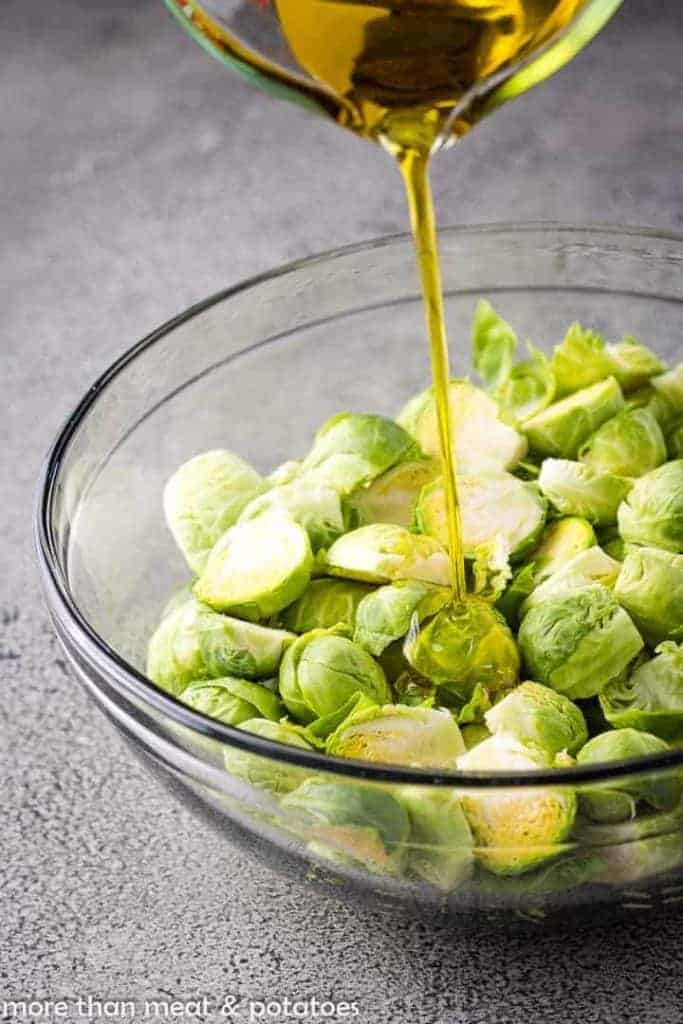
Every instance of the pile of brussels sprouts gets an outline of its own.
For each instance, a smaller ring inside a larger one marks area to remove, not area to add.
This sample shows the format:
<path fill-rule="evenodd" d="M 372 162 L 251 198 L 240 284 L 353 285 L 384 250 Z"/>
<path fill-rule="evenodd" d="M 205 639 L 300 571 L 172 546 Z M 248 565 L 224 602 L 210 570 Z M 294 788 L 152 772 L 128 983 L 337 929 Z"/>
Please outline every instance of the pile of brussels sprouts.
<path fill-rule="evenodd" d="M 453 605 L 435 403 L 431 389 L 414 397 L 396 418 L 341 412 L 320 427 L 309 453 L 263 477 L 237 455 L 222 449 L 198 455 L 180 467 L 165 487 L 166 521 L 195 579 L 170 601 L 149 644 L 148 676 L 198 712 L 261 737 L 343 758 L 445 771 L 512 773 L 619 760 L 657 753 L 683 741 L 683 363 L 669 370 L 651 350 L 629 337 L 613 345 L 575 323 L 549 358 L 528 342 L 528 358 L 515 362 L 517 336 L 484 300 L 475 311 L 472 335 L 474 367 L 482 381 L 452 380 L 450 394 L 469 595 L 465 605 Z M 476 871 L 508 877 L 533 871 L 540 887 L 562 885 L 564 855 L 578 841 L 622 829 L 631 841 L 628 863 L 582 863 L 581 870 L 601 880 L 629 880 L 655 861 L 661 869 L 682 853 L 679 833 L 682 779 L 672 773 L 586 787 L 503 791 L 373 786 L 296 768 L 232 748 L 224 753 L 227 771 L 275 794 L 318 853 L 377 872 L 420 878 L 448 891 Z"/>

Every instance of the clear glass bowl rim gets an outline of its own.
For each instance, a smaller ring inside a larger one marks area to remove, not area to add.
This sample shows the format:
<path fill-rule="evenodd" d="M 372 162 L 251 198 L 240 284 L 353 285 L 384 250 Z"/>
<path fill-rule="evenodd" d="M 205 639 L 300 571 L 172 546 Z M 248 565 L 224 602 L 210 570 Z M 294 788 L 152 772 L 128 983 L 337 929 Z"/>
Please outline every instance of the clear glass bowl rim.
<path fill-rule="evenodd" d="M 51 514 L 63 459 L 73 436 L 108 385 L 143 352 L 181 324 L 217 304 L 278 277 L 329 263 L 336 259 L 400 244 L 413 244 L 409 233 L 398 233 L 300 258 L 246 279 L 197 302 L 163 324 L 129 348 L 100 375 L 65 420 L 47 455 L 38 481 L 34 517 L 34 540 L 50 612 L 62 623 L 79 648 L 117 690 L 126 691 L 175 723 L 216 741 L 278 761 L 358 779 L 383 783 L 455 786 L 460 789 L 499 787 L 532 788 L 541 784 L 555 786 L 597 783 L 642 773 L 667 771 L 683 766 L 683 746 L 666 753 L 605 763 L 598 766 L 581 766 L 515 773 L 435 771 L 344 759 L 275 742 L 222 723 L 197 712 L 157 686 L 112 649 L 87 622 L 71 592 L 52 529 Z M 625 238 L 675 243 L 683 250 L 683 234 L 654 229 L 598 223 L 574 224 L 546 221 L 450 226 L 440 229 L 440 238 L 483 234 L 553 232 L 564 237 L 598 234 L 616 240 Z"/>

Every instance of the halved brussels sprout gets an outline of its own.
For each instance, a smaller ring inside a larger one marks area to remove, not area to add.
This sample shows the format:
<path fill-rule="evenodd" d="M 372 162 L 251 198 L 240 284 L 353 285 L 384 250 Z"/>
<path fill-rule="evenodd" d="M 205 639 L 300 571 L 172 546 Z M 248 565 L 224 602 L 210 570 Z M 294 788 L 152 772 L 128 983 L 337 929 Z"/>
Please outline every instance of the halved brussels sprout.
<path fill-rule="evenodd" d="M 631 616 L 649 644 L 653 646 L 665 640 L 683 641 L 683 555 L 677 555 L 657 548 L 629 546 L 615 588 L 616 597 Z"/>
<path fill-rule="evenodd" d="M 466 750 L 457 724 L 448 710 L 390 704 L 382 707 L 366 708 L 353 713 L 328 737 L 326 749 L 330 755 L 367 761 L 436 769 L 456 769 L 456 759 Z"/>
<path fill-rule="evenodd" d="M 539 788 L 525 789 L 468 790 L 461 793 L 462 805 L 475 838 L 475 856 L 485 868 L 497 875 L 518 875 L 536 868 L 541 864 L 566 852 L 567 844 L 576 815 L 577 801 L 574 793 L 566 788 Z M 493 736 L 474 747 L 459 758 L 458 767 L 462 772 L 500 771 L 508 773 L 538 770 L 547 767 L 547 762 L 508 737 Z"/>
<path fill-rule="evenodd" d="M 203 570 L 211 550 L 220 537 L 236 522 L 246 504 L 267 486 L 261 475 L 238 456 L 227 450 L 213 450 L 198 455 L 181 465 L 166 484 L 163 498 L 165 517 L 172 534 L 193 572 L 199 573 Z"/>
<path fill-rule="evenodd" d="M 268 628 L 219 614 L 191 598 L 164 618 L 150 640 L 148 651 L 147 675 L 162 688 L 178 696 L 191 682 L 228 676 L 251 679 L 267 679 L 276 673 L 285 649 L 296 637 L 283 630 Z"/>
<path fill-rule="evenodd" d="M 673 460 L 683 459 L 683 421 L 673 429 L 667 438 L 667 442 L 669 458 Z"/>
<path fill-rule="evenodd" d="M 574 459 L 584 442 L 605 422 L 624 409 L 624 399 L 616 378 L 610 377 L 554 403 L 525 422 L 524 428 L 531 450 L 542 455 L 568 459 Z"/>
<path fill-rule="evenodd" d="M 444 891 L 452 891 L 471 876 L 474 863 L 472 834 L 458 796 L 454 791 L 446 789 L 434 789 L 418 786 L 403 786 L 397 795 L 408 811 L 411 826 L 411 830 L 406 867 L 409 873 Z"/>
<path fill-rule="evenodd" d="M 225 677 L 216 679 L 203 680 L 192 683 L 179 695 L 181 700 L 195 710 L 223 723 L 235 726 L 252 719 L 261 717 L 276 722 L 281 717 L 282 709 L 277 695 L 263 684 L 233 677 Z"/>
<path fill-rule="evenodd" d="M 305 838 L 316 843 L 316 849 L 323 852 L 318 844 L 322 844 L 353 863 L 378 873 L 395 875 L 399 873 L 403 864 L 410 833 L 410 820 L 406 808 L 386 790 L 357 783 L 344 783 L 311 778 L 282 800 L 281 807 L 287 812 L 292 812 L 295 824 L 299 824 Z"/>
<path fill-rule="evenodd" d="M 359 528 L 339 538 L 328 551 L 326 561 L 327 571 L 331 575 L 377 583 L 386 583 L 406 579 L 419 580 L 447 586 L 451 583 L 451 572 L 449 558 L 442 545 L 431 537 L 417 535 L 402 527 L 392 524 L 378 523 Z"/>
<path fill-rule="evenodd" d="M 620 532 L 624 540 L 629 543 L 653 546 L 683 554 L 683 459 L 666 463 L 637 480 L 628 496 L 619 509 L 618 520 Z"/>
<path fill-rule="evenodd" d="M 598 694 L 630 664 L 643 647 L 643 641 L 632 621 L 608 588 L 596 583 L 548 600 L 527 612 L 520 627 L 518 640 L 528 675 L 573 699 L 586 698 Z"/>
<path fill-rule="evenodd" d="M 311 773 L 309 769 L 269 758 L 265 755 L 254 753 L 234 747 L 224 747 L 224 769 L 231 775 L 261 789 L 267 790 L 275 794 L 286 794 L 300 786 Z M 268 740 L 307 750 L 313 749 L 296 728 L 284 722 L 274 722 L 264 718 L 256 718 L 241 723 L 237 726 L 241 730 Z"/>
<path fill-rule="evenodd" d="M 514 354 L 517 346 L 517 337 L 510 325 L 499 316 L 489 301 L 482 299 L 476 305 L 473 319 L 471 336 L 472 348 L 472 360 L 475 369 L 489 389 L 494 391 L 508 379 L 512 370 Z"/>
<path fill-rule="evenodd" d="M 581 516 L 593 524 L 603 526 L 616 523 L 620 504 L 629 493 L 633 485 L 631 480 L 598 470 L 592 466 L 569 460 L 548 458 L 543 463 L 538 483 L 541 491 L 557 510 L 563 514 Z"/>
<path fill-rule="evenodd" d="M 525 438 L 501 420 L 498 405 L 489 395 L 466 380 L 451 380 L 449 389 L 452 429 L 452 442 L 459 471 L 464 474 L 486 472 L 513 468 L 526 455 L 527 445 Z M 432 389 L 428 389 L 415 397 L 405 406 L 398 418 L 398 422 L 415 437 L 426 455 L 435 458 L 440 458 L 440 447 L 436 403 Z"/>
<path fill-rule="evenodd" d="M 580 810 L 591 820 L 599 822 L 616 822 L 633 818 L 637 805 L 641 800 L 657 810 L 671 811 L 678 803 L 683 789 L 683 777 L 660 773 L 641 775 L 635 772 L 612 783 L 606 783 L 584 788 L 580 794 Z M 668 744 L 657 736 L 630 728 L 608 731 L 589 740 L 577 755 L 577 762 L 580 766 L 601 764 L 611 761 L 618 761 L 668 752 Z"/>
<path fill-rule="evenodd" d="M 601 708 L 610 725 L 617 729 L 632 728 L 651 733 L 669 742 L 683 742 L 683 644 L 666 642 L 656 647 L 656 656 L 642 663 L 626 678 L 616 680 L 607 687 L 600 697 Z"/>
<path fill-rule="evenodd" d="M 391 692 L 382 668 L 365 650 L 334 630 L 314 630 L 296 639 L 287 651 L 280 667 L 279 684 L 281 697 L 292 716 L 303 723 L 310 723 L 317 719 L 334 714 L 359 692 L 380 705 L 392 702 Z"/>
<path fill-rule="evenodd" d="M 313 580 L 299 598 L 279 615 L 279 619 L 284 627 L 298 634 L 308 632 L 314 629 L 328 629 L 338 624 L 343 624 L 353 630 L 358 606 L 363 599 L 374 590 L 373 586 L 361 582 L 339 579 L 320 578 Z"/>
<path fill-rule="evenodd" d="M 555 348 L 552 365 L 556 374 L 559 394 L 570 394 L 596 383 L 610 376 L 614 376 L 625 391 L 631 391 L 643 385 L 651 378 L 666 369 L 655 353 L 627 335 L 620 343 L 606 345 L 599 335 L 575 323 L 569 329 L 562 343 Z"/>
<path fill-rule="evenodd" d="M 474 557 L 477 547 L 502 537 L 508 545 L 511 559 L 520 559 L 536 543 L 545 523 L 546 505 L 539 493 L 536 484 L 522 481 L 510 474 L 501 472 L 470 476 L 459 476 L 457 482 L 464 554 L 469 557 Z M 416 508 L 416 523 L 420 531 L 436 538 L 446 547 L 448 539 L 446 508 L 443 481 L 439 479 L 423 488 Z"/>
<path fill-rule="evenodd" d="M 362 415 L 344 412 L 331 417 L 317 432 L 313 447 L 302 463 L 302 473 L 307 474 L 314 472 L 316 477 L 325 481 L 343 495 L 348 495 L 357 488 L 368 484 L 397 463 L 420 458 L 422 454 L 413 437 L 394 421 L 383 416 L 371 414 Z"/>
<path fill-rule="evenodd" d="M 240 515 L 240 522 L 251 520 L 267 511 L 282 510 L 307 531 L 313 552 L 326 548 L 349 528 L 349 513 L 337 491 L 323 481 L 312 475 L 295 479 L 289 483 L 272 488 L 248 503 Z"/>
<path fill-rule="evenodd" d="M 530 419 L 543 411 L 552 403 L 556 396 L 556 378 L 550 362 L 542 351 L 527 342 L 530 358 L 513 366 L 508 377 L 497 389 L 496 396 L 501 407 L 517 422 L 523 425 Z"/>
<path fill-rule="evenodd" d="M 503 693 L 517 683 L 519 670 L 519 654 L 514 638 L 502 615 L 481 598 L 469 597 L 463 605 L 448 605 L 420 629 L 409 633 L 404 644 L 404 655 L 415 670 L 437 684 L 439 696 L 445 704 L 465 704 L 472 698 L 478 685 L 491 695 Z"/>
<path fill-rule="evenodd" d="M 310 581 L 313 559 L 307 532 L 286 514 L 277 509 L 262 514 L 255 519 L 239 523 L 226 532 L 212 550 L 205 567 L 194 587 L 194 592 L 199 599 L 219 611 L 231 612 L 245 619 L 254 620 L 263 619 L 280 611 L 300 596 Z"/>
<path fill-rule="evenodd" d="M 420 622 L 433 615 L 447 604 L 451 597 L 451 589 L 415 580 L 402 580 L 375 590 L 362 599 L 358 607 L 355 622 L 354 641 L 377 657 L 393 642 L 406 636 L 416 613 Z"/>
<path fill-rule="evenodd" d="M 546 601 L 565 596 L 567 594 L 593 584 L 599 584 L 613 591 L 621 569 L 621 563 L 607 555 L 601 548 L 594 546 L 578 554 L 565 565 L 531 592 L 521 605 L 520 610 L 521 619 L 533 608 L 543 605 Z"/>
<path fill-rule="evenodd" d="M 486 725 L 493 735 L 508 736 L 552 763 L 557 755 L 564 751 L 571 754 L 584 745 L 589 737 L 583 713 L 570 699 L 548 687 L 532 682 L 523 682 L 485 714 Z"/>
<path fill-rule="evenodd" d="M 384 473 L 373 481 L 369 486 L 355 491 L 349 500 L 361 525 L 376 523 L 392 523 L 408 528 L 413 524 L 415 507 L 422 488 L 441 474 L 441 465 L 437 460 L 423 459 L 417 461 L 403 462 Z"/>
<path fill-rule="evenodd" d="M 601 472 L 623 477 L 640 477 L 661 465 L 667 458 L 666 443 L 661 429 L 653 413 L 647 408 L 624 410 L 602 425 L 588 440 L 579 452 L 579 460 Z"/>

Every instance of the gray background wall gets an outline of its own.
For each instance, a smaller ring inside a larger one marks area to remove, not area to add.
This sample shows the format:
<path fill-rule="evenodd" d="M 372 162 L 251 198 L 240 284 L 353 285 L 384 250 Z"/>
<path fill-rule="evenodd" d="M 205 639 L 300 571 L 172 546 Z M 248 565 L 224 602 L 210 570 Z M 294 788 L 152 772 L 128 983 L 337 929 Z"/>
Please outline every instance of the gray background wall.
<path fill-rule="evenodd" d="M 556 1016 L 571 1022 L 679 1022 L 682 999 L 680 916 L 580 934 L 469 936 L 307 898 L 225 847 L 149 780 L 76 687 L 53 638 L 37 585 L 29 537 L 32 493 L 40 460 L 60 421 L 93 379 L 122 349 L 191 302 L 245 275 L 317 250 L 405 228 L 405 217 L 395 172 L 382 152 L 248 90 L 188 42 L 157 1 L 4 0 L 0 17 L 0 337 L 2 396 L 0 407 L 0 753 L 3 789 L 0 828 L 0 997 L 129 997 L 237 993 L 246 997 L 328 995 L 361 1003 L 361 1024 L 544 1021 Z M 484 126 L 435 166 L 436 194 L 443 223 L 523 219 L 601 220 L 680 229 L 683 218 L 681 73 L 683 14 L 678 0 L 626 0 L 623 11 L 592 47 L 555 79 Z"/>

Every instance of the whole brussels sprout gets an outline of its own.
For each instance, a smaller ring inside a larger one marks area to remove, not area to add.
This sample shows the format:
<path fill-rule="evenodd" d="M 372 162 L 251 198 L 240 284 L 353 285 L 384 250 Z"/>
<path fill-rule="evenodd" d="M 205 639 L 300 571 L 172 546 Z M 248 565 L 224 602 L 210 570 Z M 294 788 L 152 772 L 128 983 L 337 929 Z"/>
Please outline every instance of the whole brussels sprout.
<path fill-rule="evenodd" d="M 378 477 L 368 486 L 354 491 L 349 500 L 358 520 L 358 525 L 368 525 L 374 523 L 391 523 L 408 528 L 413 524 L 415 507 L 422 488 L 441 474 L 441 466 L 438 461 L 430 459 L 399 463 Z"/>
<path fill-rule="evenodd" d="M 571 754 L 583 746 L 588 737 L 585 719 L 580 709 L 568 698 L 546 686 L 531 682 L 523 682 L 485 714 L 486 725 L 492 734 L 510 737 L 526 748 L 536 752 L 550 763 L 564 750 Z"/>
<path fill-rule="evenodd" d="M 626 678 L 616 680 L 607 687 L 600 697 L 601 708 L 607 721 L 616 729 L 632 728 L 653 734 L 669 742 L 683 742 L 683 644 L 666 642 L 656 647 L 656 656 L 643 662 Z"/>
<path fill-rule="evenodd" d="M 349 514 L 336 489 L 313 476 L 294 479 L 289 483 L 275 487 L 249 502 L 241 513 L 240 521 L 251 520 L 269 510 L 282 510 L 307 531 L 313 552 L 326 548 L 347 530 L 349 525 Z"/>
<path fill-rule="evenodd" d="M 578 554 L 555 573 L 532 591 L 519 607 L 520 620 L 533 608 L 543 605 L 548 600 L 562 597 L 571 592 L 593 584 L 599 584 L 613 591 L 622 565 L 603 551 L 600 547 L 594 546 Z"/>
<path fill-rule="evenodd" d="M 683 557 L 654 547 L 628 547 L 615 588 L 616 597 L 632 618 L 651 647 L 665 640 L 683 641 Z"/>
<path fill-rule="evenodd" d="M 451 584 L 451 572 L 449 558 L 443 546 L 433 538 L 414 534 L 401 526 L 378 523 L 359 528 L 339 538 L 327 552 L 326 563 L 328 573 L 335 576 L 377 583 L 385 583 L 405 579 L 420 580 L 446 586 Z"/>
<path fill-rule="evenodd" d="M 264 755 L 233 747 L 224 749 L 224 767 L 229 774 L 254 786 L 277 795 L 286 794 L 295 789 L 311 774 L 311 770 L 271 759 Z M 238 724 L 238 729 L 271 741 L 307 750 L 313 749 L 296 728 L 284 722 L 274 722 L 264 718 L 256 718 Z"/>
<path fill-rule="evenodd" d="M 353 640 L 377 657 L 393 642 L 405 636 L 410 628 L 413 616 L 417 614 L 419 622 L 433 615 L 447 604 L 451 598 L 451 589 L 415 580 L 404 580 L 378 588 L 365 596 L 358 606 Z"/>
<path fill-rule="evenodd" d="M 410 820 L 406 808 L 386 790 L 357 783 L 344 783 L 311 778 L 282 800 L 281 807 L 287 812 L 292 812 L 294 823 L 307 839 L 314 841 L 319 852 L 324 852 L 324 846 L 341 855 L 342 859 L 378 874 L 399 875 L 404 862 L 410 833 Z"/>
<path fill-rule="evenodd" d="M 316 477 L 328 483 L 343 495 L 349 495 L 357 488 L 368 484 L 397 463 L 420 458 L 422 454 L 413 437 L 394 421 L 379 415 L 361 415 L 343 412 L 333 416 L 325 422 L 316 435 L 313 447 L 302 463 L 302 473 L 307 474 L 314 472 Z"/>
<path fill-rule="evenodd" d="M 336 625 L 341 624 L 353 629 L 356 619 L 357 609 L 361 601 L 374 590 L 373 586 L 361 582 L 339 579 L 319 578 L 312 581 L 300 597 L 280 614 L 279 619 L 284 627 L 298 634 L 308 632 L 314 629 L 329 629 Z"/>
<path fill-rule="evenodd" d="M 453 448 L 460 473 L 470 474 L 514 468 L 527 452 L 526 439 L 501 419 L 498 405 L 489 395 L 466 380 L 450 380 L 449 391 Z M 415 437 L 426 455 L 433 458 L 441 458 L 436 403 L 433 390 L 428 389 L 410 400 L 399 415 L 398 422 Z"/>
<path fill-rule="evenodd" d="M 543 463 L 538 482 L 541 491 L 557 510 L 565 515 L 581 516 L 596 525 L 607 525 L 616 523 L 620 504 L 629 493 L 633 485 L 631 480 L 598 470 L 592 466 L 569 460 L 548 458 Z"/>
<path fill-rule="evenodd" d="M 162 621 L 150 640 L 148 651 L 147 675 L 162 688 L 175 695 L 182 693 L 191 682 L 228 676 L 251 679 L 267 679 L 276 673 L 286 646 L 295 639 L 293 635 L 283 630 L 268 628 L 219 614 L 192 598 L 173 610 Z"/>
<path fill-rule="evenodd" d="M 568 840 L 576 817 L 577 801 L 574 793 L 566 788 L 534 788 L 527 789 L 466 790 L 461 793 L 462 806 L 474 835 L 476 859 L 488 870 L 497 875 L 520 875 L 566 852 Z M 463 772 L 498 771 L 511 773 L 539 770 L 546 767 L 546 762 L 506 736 L 493 736 L 477 745 L 459 758 L 458 767 Z"/>
<path fill-rule="evenodd" d="M 292 716 L 303 723 L 310 723 L 317 719 L 334 714 L 359 692 L 378 704 L 390 703 L 393 697 L 381 666 L 362 648 L 334 630 L 314 630 L 297 638 L 286 653 L 280 668 L 279 685 L 281 697 Z"/>
<path fill-rule="evenodd" d="M 225 450 L 212 450 L 196 456 L 183 464 L 167 482 L 164 492 L 164 511 L 169 528 L 193 572 L 201 573 L 215 543 L 237 520 L 246 504 L 267 487 L 262 477 L 237 455 Z"/>
<path fill-rule="evenodd" d="M 406 868 L 407 872 L 446 892 L 454 890 L 471 876 L 474 864 L 472 834 L 458 796 L 452 789 L 430 789 L 419 786 L 403 786 L 398 793 L 399 798 L 408 811 L 411 827 Z"/>
<path fill-rule="evenodd" d="M 195 585 L 194 592 L 199 599 L 218 611 L 230 612 L 248 620 L 264 619 L 280 611 L 301 595 L 310 581 L 313 559 L 307 532 L 284 512 L 272 510 L 262 514 L 255 519 L 239 523 L 227 531 L 213 548 L 203 571 Z"/>
<path fill-rule="evenodd" d="M 282 713 L 280 702 L 276 694 L 264 684 L 231 677 L 225 677 L 216 679 L 196 681 L 180 693 L 180 700 L 197 711 L 226 724 L 236 726 L 252 719 L 261 717 L 274 722 L 278 721 Z"/>
<path fill-rule="evenodd" d="M 463 605 L 448 605 L 420 629 L 408 635 L 404 644 L 404 653 L 411 666 L 419 673 L 437 684 L 439 697 L 443 703 L 467 703 L 472 697 L 478 685 L 492 695 L 503 693 L 517 683 L 519 670 L 519 655 L 516 643 L 502 615 L 482 599 L 470 596 Z"/>
<path fill-rule="evenodd" d="M 531 609 L 522 620 L 518 640 L 528 675 L 573 699 L 586 698 L 598 694 L 630 664 L 643 647 L 643 640 L 629 617 L 608 588 L 597 583 L 549 600 Z"/>
<path fill-rule="evenodd" d="M 460 732 L 451 714 L 447 710 L 389 704 L 382 707 L 370 707 L 351 714 L 328 738 L 326 748 L 330 755 L 367 761 L 436 769 L 456 769 L 456 759 L 466 750 Z"/>
<path fill-rule="evenodd" d="M 614 822 L 633 818 L 637 802 L 642 801 L 657 810 L 672 810 L 679 802 L 683 788 L 683 777 L 668 774 L 638 775 L 634 769 L 634 774 L 613 782 L 587 787 L 580 793 L 580 806 L 582 813 L 592 820 L 600 822 Z M 658 737 L 635 729 L 625 728 L 608 731 L 589 740 L 577 755 L 577 761 L 580 766 L 601 764 L 611 761 L 619 761 L 667 752 L 668 744 Z"/>
<path fill-rule="evenodd" d="M 663 433 L 653 413 L 647 408 L 637 408 L 623 411 L 602 425 L 582 447 L 579 453 L 579 460 L 600 472 L 623 477 L 640 477 L 666 462 L 667 450 Z"/>
<path fill-rule="evenodd" d="M 544 526 L 546 514 L 546 504 L 540 495 L 536 484 L 522 481 L 508 473 L 499 472 L 476 476 L 459 476 L 457 481 L 463 549 L 466 556 L 474 557 L 477 548 L 500 537 L 507 543 L 512 560 L 521 558 L 535 545 Z M 448 539 L 446 508 L 443 480 L 439 479 L 423 488 L 416 507 L 416 524 L 421 532 L 434 537 L 446 547 Z"/>
<path fill-rule="evenodd" d="M 619 529 L 623 539 L 629 543 L 654 546 L 678 553 L 683 553 L 683 459 L 666 463 L 637 480 L 627 498 L 620 506 L 618 516 Z"/>
<path fill-rule="evenodd" d="M 541 455 L 565 459 L 574 459 L 585 442 L 601 425 L 624 409 L 624 398 L 618 383 L 612 376 L 605 380 L 579 391 L 550 405 L 544 410 L 526 421 L 524 428 L 531 450 Z"/>

